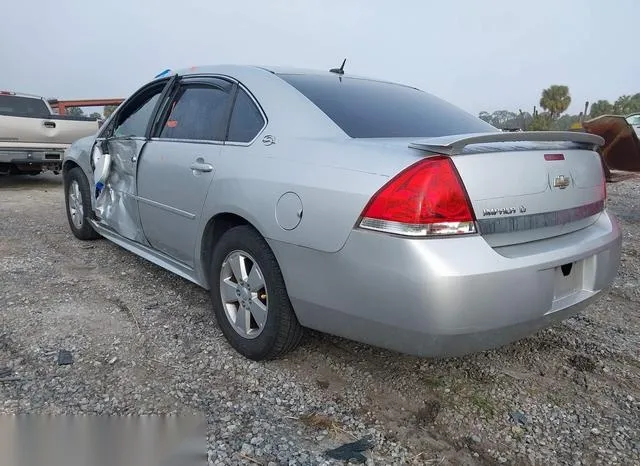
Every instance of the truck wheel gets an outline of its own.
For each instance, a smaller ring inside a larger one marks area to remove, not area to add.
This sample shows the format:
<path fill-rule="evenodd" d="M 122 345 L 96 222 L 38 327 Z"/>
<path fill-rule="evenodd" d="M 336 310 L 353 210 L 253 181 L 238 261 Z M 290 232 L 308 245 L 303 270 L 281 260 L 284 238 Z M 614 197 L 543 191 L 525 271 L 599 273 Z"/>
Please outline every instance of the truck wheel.
<path fill-rule="evenodd" d="M 224 233 L 216 245 L 212 255 L 210 279 L 210 291 L 213 303 L 213 308 L 219 325 L 224 335 L 234 349 L 247 358 L 258 361 L 277 358 L 294 349 L 299 343 L 303 334 L 303 328 L 298 321 L 289 299 L 281 272 L 275 257 L 263 237 L 249 226 L 236 226 Z"/>
<path fill-rule="evenodd" d="M 101 237 L 93 228 L 88 221 L 91 208 L 90 188 L 87 179 L 80 167 L 74 167 L 66 173 L 64 178 L 65 200 L 67 216 L 69 225 L 75 237 L 81 240 L 93 240 Z"/>

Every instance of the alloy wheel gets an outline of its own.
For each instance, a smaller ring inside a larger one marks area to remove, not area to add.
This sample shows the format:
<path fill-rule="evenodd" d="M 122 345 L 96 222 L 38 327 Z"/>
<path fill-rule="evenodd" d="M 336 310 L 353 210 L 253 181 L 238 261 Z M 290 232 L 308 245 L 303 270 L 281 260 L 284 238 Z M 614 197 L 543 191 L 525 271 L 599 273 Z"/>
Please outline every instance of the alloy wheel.
<path fill-rule="evenodd" d="M 225 314 L 235 331 L 243 337 L 249 339 L 257 338 L 262 332 L 266 324 L 268 312 L 268 294 L 264 276 L 259 266 L 253 257 L 244 251 L 236 250 L 228 254 L 222 264 L 220 276 L 220 294 Z"/>

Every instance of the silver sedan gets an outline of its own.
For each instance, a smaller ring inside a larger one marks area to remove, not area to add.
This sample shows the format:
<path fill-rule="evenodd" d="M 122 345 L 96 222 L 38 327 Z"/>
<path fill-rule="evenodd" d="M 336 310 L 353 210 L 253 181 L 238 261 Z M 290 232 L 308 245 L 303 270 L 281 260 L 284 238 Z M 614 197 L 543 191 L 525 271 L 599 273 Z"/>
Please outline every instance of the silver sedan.
<path fill-rule="evenodd" d="M 242 66 L 215 66 L 164 73 L 144 84 L 115 111 L 96 135 L 76 141 L 66 153 L 63 168 L 68 219 L 71 230 L 81 241 L 102 237 L 211 291 L 213 311 L 225 336 L 236 351 L 253 360 L 276 358 L 297 347 L 305 327 L 406 353 L 425 356 L 453 356 L 504 345 L 581 310 L 610 285 L 619 266 L 621 239 L 618 223 L 606 209 L 606 187 L 597 147 L 604 142 L 599 136 L 577 132 L 503 132 L 437 97 L 412 87 L 345 74 L 343 69 L 320 71 Z"/>

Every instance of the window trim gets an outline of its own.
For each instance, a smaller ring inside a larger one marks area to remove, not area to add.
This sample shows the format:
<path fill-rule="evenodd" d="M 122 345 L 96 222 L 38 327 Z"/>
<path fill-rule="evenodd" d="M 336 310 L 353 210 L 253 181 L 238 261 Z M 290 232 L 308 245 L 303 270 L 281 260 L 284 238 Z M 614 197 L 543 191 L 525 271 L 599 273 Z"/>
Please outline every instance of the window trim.
<path fill-rule="evenodd" d="M 158 109 L 166 97 L 167 93 L 175 82 L 177 75 L 161 78 L 152 81 L 141 87 L 118 107 L 113 113 L 105 124 L 104 123 L 96 136 L 97 140 L 115 139 L 122 140 L 149 140 L 150 131 L 154 124 Z M 148 122 L 143 136 L 115 136 L 113 133 L 115 123 L 124 110 L 143 94 L 162 83 L 165 83 L 159 94 L 159 98 L 153 110 Z"/>
<path fill-rule="evenodd" d="M 234 146 L 247 147 L 252 145 L 264 131 L 268 124 L 268 120 L 267 116 L 259 102 L 246 86 L 236 80 L 237 88 L 235 96 L 234 94 L 232 111 L 230 112 L 225 134 L 225 145 Z M 256 134 L 253 139 L 248 142 L 230 141 L 228 138 L 229 129 L 237 96 L 241 89 L 244 91 L 256 107 L 261 115 L 263 120 L 263 124 L 259 131 Z"/>
<path fill-rule="evenodd" d="M 232 87 L 229 93 L 229 97 L 222 125 L 221 132 L 225 134 L 224 130 L 228 127 L 232 108 L 235 101 L 236 84 L 233 80 L 220 76 L 209 75 L 203 76 L 194 76 L 189 75 L 179 78 L 168 95 L 164 99 L 161 107 L 155 115 L 153 127 L 149 140 L 152 141 L 189 143 L 218 145 L 224 145 L 224 139 L 207 140 L 176 138 L 164 138 L 160 137 L 161 129 L 160 123 L 168 117 L 168 112 L 173 101 L 181 88 L 192 85 L 201 85 L 207 87 L 221 89 L 221 87 L 213 81 L 213 79 L 228 82 Z"/>

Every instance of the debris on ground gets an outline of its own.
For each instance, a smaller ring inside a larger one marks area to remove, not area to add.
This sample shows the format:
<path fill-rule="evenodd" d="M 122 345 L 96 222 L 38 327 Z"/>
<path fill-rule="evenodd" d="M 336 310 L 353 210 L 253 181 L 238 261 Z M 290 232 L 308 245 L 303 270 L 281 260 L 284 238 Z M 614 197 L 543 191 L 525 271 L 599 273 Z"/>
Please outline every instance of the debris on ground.
<path fill-rule="evenodd" d="M 526 416 L 523 412 L 519 411 L 514 411 L 510 413 L 510 417 L 511 421 L 517 424 L 524 425 L 526 425 L 528 421 Z"/>
<path fill-rule="evenodd" d="M 357 463 L 365 463 L 367 458 L 361 453 L 374 448 L 375 444 L 372 438 L 370 436 L 364 437 L 354 442 L 344 444 L 336 449 L 328 450 L 324 453 L 329 457 L 335 459 L 347 461 L 353 461 Z"/>
<path fill-rule="evenodd" d="M 73 356 L 71 352 L 67 350 L 62 349 L 58 351 L 57 365 L 68 365 L 73 364 Z"/>

